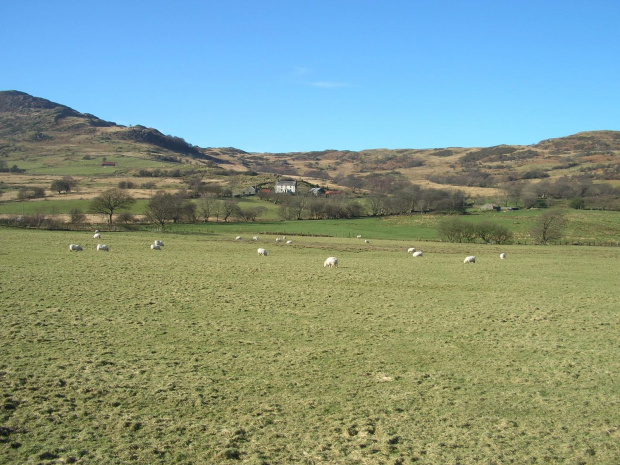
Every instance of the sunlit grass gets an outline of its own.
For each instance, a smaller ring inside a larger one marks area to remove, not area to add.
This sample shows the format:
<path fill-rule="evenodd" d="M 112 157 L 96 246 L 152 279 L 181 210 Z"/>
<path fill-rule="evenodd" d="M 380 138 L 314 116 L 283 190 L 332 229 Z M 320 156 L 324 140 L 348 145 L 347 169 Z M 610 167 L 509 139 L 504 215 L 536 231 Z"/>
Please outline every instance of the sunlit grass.
<path fill-rule="evenodd" d="M 1 463 L 32 463 L 48 460 L 91 463 L 503 463 L 617 463 L 620 458 L 618 399 L 619 393 L 617 278 L 620 267 L 620 249 L 599 247 L 506 247 L 372 239 L 370 245 L 352 237 L 291 237 L 293 245 L 276 244 L 273 235 L 236 241 L 227 234 L 104 233 L 100 242 L 89 233 L 0 229 L 0 287 L 2 298 L 0 335 Z M 322 268 L 324 258 L 338 255 L 340 268 Z M 416 259 L 404 251 L 411 245 L 421 248 L 426 256 Z M 166 243 L 162 251 L 151 251 L 148 246 L 157 237 Z M 67 251 L 72 241 L 85 247 L 81 254 Z M 111 252 L 95 252 L 96 241 L 110 245 Z M 477 264 L 463 265 L 464 255 L 477 255 Z M 267 247 L 268 257 L 258 257 L 256 247 Z M 499 251 L 508 251 L 508 260 L 499 260 Z"/>

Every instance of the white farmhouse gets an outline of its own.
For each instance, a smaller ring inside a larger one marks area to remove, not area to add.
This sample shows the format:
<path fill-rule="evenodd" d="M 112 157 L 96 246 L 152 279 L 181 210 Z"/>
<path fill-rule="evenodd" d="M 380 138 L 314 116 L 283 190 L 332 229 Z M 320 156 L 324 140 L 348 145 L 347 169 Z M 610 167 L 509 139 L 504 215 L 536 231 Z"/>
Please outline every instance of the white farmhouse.
<path fill-rule="evenodd" d="M 297 181 L 291 180 L 293 181 L 280 181 L 276 182 L 275 187 L 275 193 L 288 193 L 295 194 L 297 189 Z"/>

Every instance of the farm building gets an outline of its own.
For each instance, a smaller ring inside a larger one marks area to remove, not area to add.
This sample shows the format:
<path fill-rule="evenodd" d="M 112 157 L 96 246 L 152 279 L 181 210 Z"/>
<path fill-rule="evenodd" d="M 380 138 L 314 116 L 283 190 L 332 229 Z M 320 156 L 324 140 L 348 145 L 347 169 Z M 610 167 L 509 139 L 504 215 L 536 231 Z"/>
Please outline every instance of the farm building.
<path fill-rule="evenodd" d="M 490 211 L 492 210 L 499 211 L 501 210 L 501 206 L 495 204 L 489 203 L 482 205 L 480 208 L 481 211 Z"/>
<path fill-rule="evenodd" d="M 250 186 L 243 189 L 241 194 L 244 196 L 252 196 L 257 194 L 258 193 L 258 189 L 254 186 Z"/>
<path fill-rule="evenodd" d="M 289 193 L 293 194 L 296 193 L 297 189 L 297 181 L 292 180 L 294 181 L 280 181 L 276 182 L 275 187 L 275 193 Z"/>
<path fill-rule="evenodd" d="M 310 189 L 310 193 L 318 197 L 325 197 L 326 193 L 325 189 L 318 187 Z"/>
<path fill-rule="evenodd" d="M 334 190 L 329 190 L 325 193 L 327 197 L 329 197 L 335 195 L 341 195 L 342 193 L 342 191 Z"/>
<path fill-rule="evenodd" d="M 111 167 L 115 167 L 117 163 L 113 162 L 103 161 L 105 162 L 102 162 L 101 166 L 105 167 L 109 166 Z"/>

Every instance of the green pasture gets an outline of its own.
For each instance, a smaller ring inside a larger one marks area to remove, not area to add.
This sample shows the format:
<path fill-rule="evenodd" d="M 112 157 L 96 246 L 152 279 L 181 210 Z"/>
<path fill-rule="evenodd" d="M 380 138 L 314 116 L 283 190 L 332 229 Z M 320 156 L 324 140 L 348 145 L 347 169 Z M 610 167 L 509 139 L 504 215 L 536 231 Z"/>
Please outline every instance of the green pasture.
<path fill-rule="evenodd" d="M 73 209 L 78 209 L 87 214 L 91 201 L 90 199 L 72 199 L 70 200 L 55 200 L 51 201 L 41 200 L 36 200 L 17 202 L 10 202 L 0 203 L 0 214 L 15 215 L 27 215 L 42 214 L 52 216 L 56 214 L 69 214 Z M 142 214 L 146 211 L 148 204 L 148 199 L 137 199 L 127 211 L 136 214 Z"/>
<path fill-rule="evenodd" d="M 447 216 L 435 214 L 421 214 L 378 217 L 368 217 L 344 220 L 315 220 L 281 221 L 277 204 L 262 200 L 257 197 L 244 197 L 237 200 L 241 209 L 256 208 L 264 208 L 256 222 L 240 223 L 232 219 L 226 223 L 214 221 L 214 216 L 208 223 L 184 224 L 171 224 L 165 227 L 173 232 L 218 234 L 258 234 L 262 233 L 273 234 L 327 235 L 339 237 L 356 237 L 359 233 L 366 238 L 414 240 L 439 240 L 437 229 L 439 224 Z M 567 225 L 561 243 L 612 244 L 620 244 L 620 212 L 610 211 L 564 209 Z M 470 222 L 490 221 L 506 227 L 514 233 L 514 243 L 530 244 L 532 240 L 529 233 L 541 214 L 548 210 L 522 210 L 506 212 L 485 212 L 473 211 L 466 215 L 458 215 L 459 219 Z M 33 201 L 0 202 L 0 214 L 8 215 L 57 214 L 67 214 L 77 207 L 84 212 L 88 211 L 90 200 L 65 200 L 56 197 L 45 200 Z M 139 198 L 130 208 L 130 212 L 137 215 L 143 214 L 147 210 L 148 200 Z"/>
<path fill-rule="evenodd" d="M 358 235 L 371 239 L 426 240 L 437 240 L 437 233 L 434 226 L 435 222 L 429 218 L 419 217 L 407 217 L 403 222 L 398 222 L 395 218 L 367 217 L 356 219 L 322 220 L 280 221 L 264 221 L 244 223 L 216 223 L 212 221 L 205 223 L 170 225 L 165 227 L 172 231 L 182 233 L 198 233 L 230 235 L 245 234 L 296 235 L 319 236 L 328 236 L 344 238 L 354 238 Z"/>
<path fill-rule="evenodd" d="M 93 156 L 89 159 L 80 158 L 76 159 L 73 154 L 67 157 L 54 155 L 32 158 L 27 157 L 13 160 L 10 159 L 6 162 L 10 165 L 15 164 L 21 169 L 25 169 L 27 173 L 39 175 L 85 176 L 120 175 L 128 170 L 134 169 L 151 168 L 158 168 L 167 169 L 178 165 L 154 160 L 146 158 L 134 157 L 117 154 L 106 154 L 106 161 L 111 162 L 115 162 L 117 166 L 102 166 L 103 156 Z M 70 164 L 66 161 L 70 159 Z"/>
<path fill-rule="evenodd" d="M 248 223 L 217 223 L 213 222 L 192 224 L 173 225 L 165 226 L 171 231 L 216 234 L 290 234 L 343 237 L 348 238 L 360 235 L 368 239 L 384 239 L 434 241 L 439 239 L 437 231 L 440 222 L 445 219 L 446 215 L 417 214 L 383 217 L 370 217 L 342 220 L 260 221 Z M 612 212 L 577 210 L 566 210 L 567 225 L 564 230 L 563 243 L 578 242 L 596 244 L 618 244 L 620 240 L 620 212 Z M 530 230 L 544 210 L 525 210 L 505 213 L 459 215 L 459 219 L 474 223 L 488 220 L 504 226 L 514 232 L 514 243 L 531 244 Z"/>
<path fill-rule="evenodd" d="M 252 464 L 500 464 L 509 463 L 620 464 L 620 388 L 618 278 L 620 271 L 620 248 L 496 246 L 372 239 L 369 245 L 356 238 L 292 236 L 293 245 L 276 244 L 273 236 L 235 241 L 229 233 L 105 232 L 97 242 L 89 232 L 45 231 L 0 228 L 0 463 L 195 464 L 237 463 Z M 323 268 L 324 259 L 333 255 L 340 259 L 340 268 Z M 417 259 L 404 251 L 414 245 L 425 254 Z M 161 252 L 148 248 L 156 238 L 166 242 Z M 109 253 L 94 250 L 98 241 L 110 245 Z M 80 243 L 85 251 L 69 252 L 69 243 Z M 463 257 L 476 254 L 477 263 L 463 265 Z M 268 257 L 257 256 L 258 246 L 268 249 Z"/>

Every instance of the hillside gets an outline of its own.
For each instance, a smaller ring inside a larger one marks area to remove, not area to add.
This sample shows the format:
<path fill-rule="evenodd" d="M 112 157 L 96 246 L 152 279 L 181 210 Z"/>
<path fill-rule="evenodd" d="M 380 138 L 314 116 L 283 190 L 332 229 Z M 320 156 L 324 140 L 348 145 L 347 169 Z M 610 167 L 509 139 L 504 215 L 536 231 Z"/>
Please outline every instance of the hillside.
<path fill-rule="evenodd" d="M 226 163 L 216 155 L 228 152 L 215 149 L 202 149 L 192 145 L 180 138 L 163 134 L 156 129 L 139 126 L 128 127 L 104 120 L 87 113 L 81 113 L 69 107 L 16 91 L 0 91 L 0 156 L 5 158 L 65 156 L 72 155 L 76 157 L 93 156 L 103 156 L 114 154 L 157 160 L 169 159 L 180 162 L 217 163 Z"/>
<path fill-rule="evenodd" d="M 512 182 L 530 180 L 587 179 L 592 182 L 605 182 L 618 187 L 620 178 L 620 131 L 583 132 L 565 137 L 545 140 L 533 145 L 501 145 L 493 147 L 455 147 L 424 149 L 372 149 L 360 151 L 339 150 L 281 153 L 249 153 L 233 148 L 203 148 L 192 145 L 179 137 L 163 134 L 156 129 L 142 126 L 122 126 L 47 100 L 16 91 L 0 92 L 0 162 L 4 167 L 15 166 L 26 175 L 21 178 L 11 177 L 11 182 L 49 184 L 49 179 L 43 180 L 40 176 L 81 176 L 96 179 L 140 176 L 144 170 L 160 170 L 160 176 L 175 169 L 177 177 L 189 174 L 236 189 L 249 184 L 255 185 L 280 176 L 293 177 L 331 188 L 367 191 L 387 189 L 386 184 L 396 186 L 406 183 L 427 187 L 462 189 L 471 197 L 497 197 L 500 188 Z M 115 168 L 102 168 L 102 159 L 114 162 Z"/>

